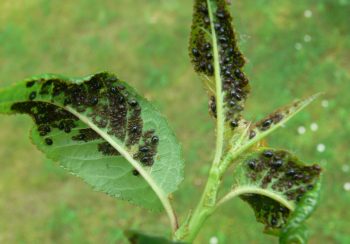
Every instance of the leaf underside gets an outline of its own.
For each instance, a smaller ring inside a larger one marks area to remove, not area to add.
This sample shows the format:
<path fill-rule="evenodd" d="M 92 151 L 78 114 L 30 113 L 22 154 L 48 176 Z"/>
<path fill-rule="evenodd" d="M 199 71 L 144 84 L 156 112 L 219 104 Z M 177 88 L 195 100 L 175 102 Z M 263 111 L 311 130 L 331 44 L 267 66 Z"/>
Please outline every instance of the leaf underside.
<path fill-rule="evenodd" d="M 209 97 L 209 109 L 214 118 L 219 117 L 217 106 L 223 105 L 222 117 L 224 120 L 226 138 L 231 136 L 233 130 L 238 126 L 241 119 L 241 113 L 244 108 L 244 104 L 250 89 L 248 84 L 249 82 L 242 69 L 245 63 L 245 60 L 238 47 L 236 38 L 232 24 L 232 19 L 225 0 L 195 0 L 193 19 L 189 49 L 190 57 L 195 70 L 201 77 L 207 89 Z M 220 82 L 221 90 L 218 95 L 216 89 Z M 218 76 L 214 75 L 217 71 Z"/>
<path fill-rule="evenodd" d="M 155 193 L 154 188 L 165 197 L 175 190 L 183 178 L 183 163 L 180 146 L 166 121 L 150 103 L 138 95 L 130 86 L 113 75 L 108 73 L 101 73 L 83 78 L 70 79 L 55 75 L 47 75 L 31 78 L 10 88 L 0 91 L 0 113 L 11 114 L 29 114 L 33 119 L 36 125 L 31 132 L 32 142 L 51 159 L 59 161 L 61 165 L 71 173 L 80 177 L 98 191 L 104 192 L 112 196 L 127 200 L 135 204 L 151 209 L 160 209 L 160 201 Z M 154 187 L 149 186 L 151 181 Z"/>
<path fill-rule="evenodd" d="M 279 235 L 281 230 L 285 227 L 289 220 L 291 215 L 297 206 L 302 205 L 304 197 L 315 188 L 319 181 L 321 170 L 320 166 L 316 164 L 308 166 L 293 155 L 287 151 L 268 148 L 262 148 L 245 157 L 237 167 L 233 177 L 236 181 L 234 189 L 245 187 L 253 193 L 247 193 L 239 196 L 252 207 L 255 213 L 257 220 L 265 225 L 265 232 L 271 234 Z"/>

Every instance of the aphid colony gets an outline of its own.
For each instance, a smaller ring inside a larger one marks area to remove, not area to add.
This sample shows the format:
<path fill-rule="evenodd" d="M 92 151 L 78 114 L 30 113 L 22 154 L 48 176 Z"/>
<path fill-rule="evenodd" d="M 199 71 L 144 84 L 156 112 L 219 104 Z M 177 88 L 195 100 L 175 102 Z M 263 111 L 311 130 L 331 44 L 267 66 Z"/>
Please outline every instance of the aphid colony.
<path fill-rule="evenodd" d="M 154 130 L 143 131 L 143 121 L 141 117 L 141 107 L 137 101 L 127 90 L 117 78 L 107 73 L 102 73 L 94 76 L 89 80 L 81 84 L 71 84 L 59 79 L 37 80 L 30 81 L 25 84 L 27 88 L 33 90 L 29 92 L 28 101 L 13 104 L 11 109 L 19 113 L 27 113 L 33 117 L 38 127 L 38 131 L 40 136 L 44 137 L 44 142 L 49 146 L 53 145 L 54 141 L 49 135 L 53 129 L 57 129 L 66 133 L 72 133 L 71 140 L 85 142 L 103 139 L 93 130 L 89 128 L 71 132 L 79 119 L 63 108 L 52 104 L 57 104 L 61 106 L 70 106 L 79 112 L 83 113 L 93 121 L 99 128 L 106 129 L 108 134 L 116 137 L 123 142 L 129 149 L 136 148 L 136 152 L 133 156 L 145 166 L 152 166 L 156 155 L 159 139 Z M 97 144 L 97 150 L 107 156 L 118 156 L 121 154 L 107 142 L 102 142 Z M 52 103 L 38 101 L 43 97 Z M 139 174 L 133 172 L 134 176 Z"/>
<path fill-rule="evenodd" d="M 255 211 L 256 219 L 261 223 L 265 224 L 265 231 L 274 229 L 278 229 L 284 226 L 288 219 L 290 214 L 290 210 L 279 203 L 279 202 L 275 201 L 268 197 L 262 195 L 254 194 L 246 194 L 239 197 L 248 203 Z"/>
<path fill-rule="evenodd" d="M 232 19 L 226 8 L 224 0 L 218 2 L 217 8 L 213 10 L 214 14 L 213 26 L 217 41 L 219 56 L 220 68 L 225 108 L 225 114 L 226 120 L 232 128 L 237 127 L 240 116 L 240 112 L 243 110 L 244 102 L 249 91 L 248 80 L 242 70 L 242 68 L 245 62 L 243 57 L 237 46 L 234 32 L 231 23 Z M 212 33 L 212 29 L 207 2 L 208 1 L 198 0 L 195 3 L 195 13 L 193 21 L 192 36 L 190 41 L 191 57 L 196 71 L 210 77 L 214 75 L 213 52 L 210 33 Z M 211 96 L 209 104 L 210 111 L 216 118 L 216 102 L 215 96 Z"/>
<path fill-rule="evenodd" d="M 257 135 L 258 131 L 257 130 L 261 131 L 262 132 L 268 130 L 273 126 L 277 125 L 279 123 L 285 118 L 294 110 L 298 108 L 299 105 L 300 107 L 300 102 L 296 102 L 290 107 L 284 108 L 274 112 L 265 118 L 256 123 L 255 125 L 251 126 L 249 133 L 249 139 L 253 138 Z"/>
<path fill-rule="evenodd" d="M 246 173 L 252 184 L 258 183 L 260 188 L 270 188 L 279 193 L 286 196 L 288 200 L 298 202 L 307 191 L 312 189 L 321 172 L 320 165 L 305 166 L 287 152 L 282 150 L 266 149 L 254 156 L 244 161 Z M 266 224 L 267 230 L 282 227 L 286 222 L 290 213 L 289 209 L 283 206 L 279 203 L 265 196 L 254 194 L 248 194 L 241 197 L 246 201 L 255 209 L 258 220 Z"/>
<path fill-rule="evenodd" d="M 321 173 L 321 169 L 319 165 L 308 166 L 304 166 L 287 152 L 282 150 L 266 150 L 255 157 L 249 159 L 245 161 L 248 177 L 254 182 L 260 181 L 260 188 L 271 188 L 276 191 L 283 193 L 287 198 L 289 200 L 299 201 L 306 192 L 312 188 L 315 181 Z"/>

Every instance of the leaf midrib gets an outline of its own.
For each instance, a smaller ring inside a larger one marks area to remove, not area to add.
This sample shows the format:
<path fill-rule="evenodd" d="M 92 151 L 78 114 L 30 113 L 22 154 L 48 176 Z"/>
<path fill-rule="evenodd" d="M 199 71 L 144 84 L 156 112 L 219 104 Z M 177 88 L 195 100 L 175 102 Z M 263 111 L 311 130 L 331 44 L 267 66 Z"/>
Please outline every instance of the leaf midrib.
<path fill-rule="evenodd" d="M 222 88 L 222 84 L 220 71 L 219 56 L 216 33 L 214 26 L 214 21 L 212 9 L 210 0 L 207 0 L 208 10 L 210 21 L 212 36 L 213 55 L 214 59 L 214 71 L 216 87 L 216 97 L 217 119 L 216 132 L 217 130 L 216 137 L 216 151 L 213 163 L 215 165 L 219 164 L 222 156 L 224 140 L 224 116 L 223 109 Z"/>
<path fill-rule="evenodd" d="M 133 158 L 125 148 L 121 146 L 109 135 L 89 120 L 89 118 L 83 115 L 75 110 L 68 105 L 65 109 L 74 115 L 87 125 L 97 133 L 122 155 L 140 174 L 149 185 L 158 197 L 166 211 L 171 219 L 172 223 L 176 223 L 176 220 L 171 205 L 167 196 L 154 180 L 152 176 Z"/>

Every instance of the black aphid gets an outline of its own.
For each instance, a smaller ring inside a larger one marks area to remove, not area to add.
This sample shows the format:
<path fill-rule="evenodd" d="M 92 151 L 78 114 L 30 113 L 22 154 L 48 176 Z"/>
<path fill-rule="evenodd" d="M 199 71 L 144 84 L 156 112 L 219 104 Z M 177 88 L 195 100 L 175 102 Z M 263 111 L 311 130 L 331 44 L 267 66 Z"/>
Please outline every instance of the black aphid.
<path fill-rule="evenodd" d="M 251 160 L 249 161 L 248 162 L 248 167 L 253 170 L 257 167 L 257 163 L 256 160 Z"/>
<path fill-rule="evenodd" d="M 239 125 L 237 121 L 237 120 L 233 120 L 230 122 L 230 126 L 233 128 L 239 127 L 237 126 Z"/>
<path fill-rule="evenodd" d="M 134 107 L 138 105 L 138 102 L 134 99 L 133 99 L 129 101 L 130 106 Z"/>
<path fill-rule="evenodd" d="M 50 146 L 53 144 L 53 140 L 49 138 L 46 138 L 45 141 L 46 144 Z"/>
<path fill-rule="evenodd" d="M 200 55 L 199 51 L 197 50 L 199 49 L 193 48 L 192 51 L 193 56 L 195 57 L 199 57 Z"/>
<path fill-rule="evenodd" d="M 159 137 L 157 136 L 153 136 L 151 140 L 152 144 L 157 144 L 159 141 Z"/>
<path fill-rule="evenodd" d="M 283 164 L 283 160 L 279 159 L 274 161 L 271 163 L 272 168 L 273 167 L 274 168 L 278 168 L 282 166 Z"/>
<path fill-rule="evenodd" d="M 150 149 L 150 148 L 146 146 L 142 146 L 139 150 L 144 153 L 147 153 Z"/>
<path fill-rule="evenodd" d="M 266 119 L 268 120 L 263 121 L 262 126 L 264 128 L 269 128 L 273 122 L 271 119 Z"/>
<path fill-rule="evenodd" d="M 133 175 L 136 176 L 140 175 L 140 174 L 135 168 L 132 172 Z"/>
<path fill-rule="evenodd" d="M 33 92 L 31 92 L 29 96 L 29 100 L 31 100 L 31 101 L 35 99 L 37 94 L 36 93 L 34 90 Z"/>
<path fill-rule="evenodd" d="M 28 88 L 32 87 L 35 83 L 35 81 L 30 81 L 26 83 L 26 87 Z"/>
<path fill-rule="evenodd" d="M 265 156 L 265 157 L 269 158 L 273 157 L 274 153 L 272 152 L 273 151 L 267 150 L 263 152 L 263 156 Z"/>

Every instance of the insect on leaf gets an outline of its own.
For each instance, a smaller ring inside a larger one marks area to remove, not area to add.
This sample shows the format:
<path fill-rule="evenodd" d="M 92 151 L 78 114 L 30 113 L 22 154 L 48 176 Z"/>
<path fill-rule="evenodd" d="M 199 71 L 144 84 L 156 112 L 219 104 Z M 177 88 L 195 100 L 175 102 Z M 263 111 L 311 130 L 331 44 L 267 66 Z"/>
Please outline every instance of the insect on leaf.
<path fill-rule="evenodd" d="M 309 193 L 319 188 L 318 184 L 320 179 L 321 169 L 318 164 L 307 166 L 292 154 L 284 150 L 280 150 L 267 148 L 262 148 L 244 157 L 236 167 L 234 175 L 235 182 L 232 192 L 227 195 L 222 201 L 226 201 L 234 196 L 238 195 L 252 207 L 255 213 L 257 221 L 264 224 L 266 233 L 277 235 L 289 225 L 295 226 L 292 221 L 294 214 L 297 213 L 297 209 L 309 209 L 310 201 L 306 199 Z M 298 218 L 300 224 L 306 219 Z M 312 211 L 306 210 L 304 211 L 309 213 Z M 314 206 L 314 202 L 310 205 Z"/>
<path fill-rule="evenodd" d="M 212 115 L 218 120 L 218 131 L 222 130 L 225 138 L 230 138 L 234 129 L 239 126 L 239 122 L 241 119 L 241 113 L 244 108 L 244 103 L 249 92 L 248 80 L 242 69 L 244 65 L 245 61 L 237 45 L 237 40 L 231 23 L 232 20 L 226 0 L 194 0 L 194 10 L 192 28 L 189 49 L 192 63 L 196 72 L 201 75 L 210 96 L 209 109 Z"/>
<path fill-rule="evenodd" d="M 161 205 L 159 199 L 165 201 L 170 193 L 176 190 L 178 185 L 183 180 L 183 163 L 180 146 L 166 121 L 150 103 L 138 95 L 130 86 L 113 75 L 108 73 L 100 73 L 83 78 L 70 79 L 55 75 L 45 75 L 27 80 L 9 88 L 0 91 L 0 113 L 11 114 L 27 114 L 31 116 L 36 124 L 31 132 L 32 142 L 51 159 L 60 162 L 61 166 L 73 174 L 80 177 L 98 191 L 104 192 L 112 196 L 127 200 L 135 204 L 152 209 L 159 209 Z"/>
<path fill-rule="evenodd" d="M 263 119 L 256 123 L 250 126 L 246 132 L 246 136 L 243 140 L 239 142 L 231 140 L 232 145 L 237 144 L 232 148 L 235 150 L 243 150 L 255 144 L 263 139 L 280 127 L 292 118 L 303 109 L 315 100 L 321 94 L 317 94 L 302 100 L 298 100 L 287 106 L 281 108 L 275 111 Z M 234 136 L 233 139 L 237 139 Z"/>

